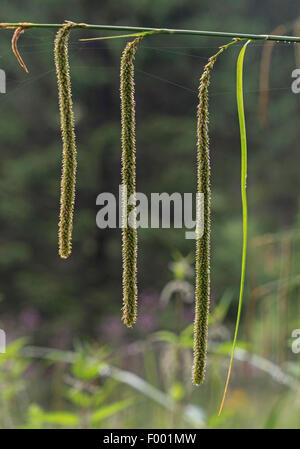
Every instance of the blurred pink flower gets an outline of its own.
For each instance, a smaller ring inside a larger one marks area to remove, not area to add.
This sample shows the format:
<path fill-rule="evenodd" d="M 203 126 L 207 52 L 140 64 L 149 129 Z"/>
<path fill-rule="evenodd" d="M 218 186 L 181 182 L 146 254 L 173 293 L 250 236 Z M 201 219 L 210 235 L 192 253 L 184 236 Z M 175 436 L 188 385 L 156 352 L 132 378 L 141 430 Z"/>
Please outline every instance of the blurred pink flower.
<path fill-rule="evenodd" d="M 39 313 L 36 309 L 32 308 L 27 308 L 23 310 L 22 310 L 19 316 L 19 319 L 21 326 L 25 327 L 27 331 L 33 331 L 37 329 L 40 326 L 41 322 L 41 318 Z"/>
<path fill-rule="evenodd" d="M 124 335 L 126 331 L 126 328 L 122 322 L 120 316 L 111 315 L 106 317 L 100 329 L 101 334 L 105 336 L 105 339 L 112 340 L 117 340 L 121 339 Z"/>
<path fill-rule="evenodd" d="M 153 330 L 157 327 L 159 315 L 159 308 L 160 304 L 159 300 L 159 296 L 157 293 L 147 292 L 142 292 L 138 300 L 138 317 L 136 326 L 141 332 L 145 333 L 149 332 Z"/>

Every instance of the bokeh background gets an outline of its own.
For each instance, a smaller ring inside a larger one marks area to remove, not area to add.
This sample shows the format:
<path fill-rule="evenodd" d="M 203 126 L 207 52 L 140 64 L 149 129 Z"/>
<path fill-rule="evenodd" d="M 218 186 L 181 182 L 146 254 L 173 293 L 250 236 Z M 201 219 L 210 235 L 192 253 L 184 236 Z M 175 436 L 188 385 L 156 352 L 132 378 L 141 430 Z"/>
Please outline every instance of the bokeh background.
<path fill-rule="evenodd" d="M 240 146 L 235 94 L 235 68 L 240 45 L 233 46 L 216 63 L 210 88 L 210 122 L 212 177 L 212 288 L 207 377 L 201 389 L 191 385 L 194 263 L 194 241 L 184 239 L 184 229 L 139 230 L 139 318 L 134 329 L 128 330 L 121 324 L 121 230 L 101 230 L 96 227 L 96 195 L 105 191 L 117 193 L 120 180 L 120 119 L 119 80 L 120 56 L 127 40 L 117 39 L 83 43 L 78 38 L 114 34 L 80 30 L 71 31 L 70 57 L 78 148 L 78 176 L 72 256 L 67 261 L 58 259 L 57 248 L 61 147 L 56 82 L 53 55 L 54 30 L 31 29 L 21 36 L 18 48 L 30 70 L 29 76 L 20 68 L 10 48 L 11 30 L 1 30 L 0 66 L 7 74 L 7 93 L 0 96 L 0 139 L 1 149 L 0 180 L 0 328 L 6 331 L 8 344 L 6 354 L 0 354 L 0 427 L 161 428 L 291 428 L 300 426 L 299 355 L 292 352 L 291 332 L 300 327 L 299 166 L 299 96 L 291 92 L 292 72 L 297 66 L 297 45 L 278 43 L 274 45 L 270 68 L 270 82 L 260 94 L 260 76 L 263 42 L 255 42 L 248 47 L 245 62 L 245 99 L 249 158 L 248 167 L 249 245 L 246 287 L 239 338 L 228 396 L 222 416 L 218 419 L 217 412 L 225 382 L 237 308 L 241 253 Z M 191 36 L 159 36 L 144 37 L 136 56 L 137 151 L 137 189 L 141 192 L 196 192 L 196 115 L 198 83 L 206 60 L 229 40 Z M 31 0 L 23 2 L 1 0 L 1 22 L 23 21 L 60 24 L 64 19 L 89 23 L 229 31 L 267 34 L 283 23 L 287 34 L 297 33 L 298 4 L 294 1 L 229 0 L 224 2 L 170 0 L 88 1 Z M 262 123 L 259 106 L 268 92 L 268 124 Z"/>

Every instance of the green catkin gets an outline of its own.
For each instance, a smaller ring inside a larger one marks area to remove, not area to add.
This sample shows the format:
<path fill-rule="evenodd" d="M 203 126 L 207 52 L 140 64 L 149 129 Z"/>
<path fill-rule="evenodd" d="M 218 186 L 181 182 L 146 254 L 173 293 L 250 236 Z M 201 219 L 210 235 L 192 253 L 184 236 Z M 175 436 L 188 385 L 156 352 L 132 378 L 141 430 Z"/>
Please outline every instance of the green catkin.
<path fill-rule="evenodd" d="M 134 84 L 134 59 L 137 47 L 142 37 L 138 38 L 127 44 L 123 52 L 121 60 L 120 81 L 121 111 L 121 119 L 122 131 L 121 135 L 122 147 L 122 182 L 123 188 L 126 188 L 127 198 L 123 198 L 123 215 L 122 238 L 123 278 L 123 315 L 122 320 L 127 327 L 132 327 L 136 320 L 137 312 L 137 231 L 135 226 L 136 220 L 134 205 L 128 205 L 127 201 L 131 195 L 135 195 L 136 183 L 136 167 L 135 144 L 135 115 Z M 127 221 L 130 213 L 131 225 Z"/>
<path fill-rule="evenodd" d="M 73 210 L 74 209 L 76 170 L 77 165 L 75 136 L 74 127 L 74 118 L 72 100 L 70 75 L 68 53 L 68 41 L 71 28 L 75 25 L 71 22 L 67 22 L 56 34 L 55 43 L 55 52 L 54 50 L 58 90 L 62 140 L 63 144 L 62 157 L 62 170 L 61 185 L 60 208 L 59 231 L 59 254 L 61 258 L 66 258 L 71 254 L 72 244 Z"/>
<path fill-rule="evenodd" d="M 238 41 L 235 40 L 230 43 L 221 47 L 217 54 L 211 57 L 205 67 L 202 75 L 200 81 L 198 97 L 199 101 L 197 111 L 197 193 L 204 194 L 203 201 L 203 235 L 196 238 L 196 258 L 195 273 L 196 277 L 195 296 L 194 342 L 193 383 L 198 386 L 204 381 L 205 373 L 207 346 L 208 322 L 210 295 L 210 200 L 211 196 L 210 187 L 210 165 L 208 125 L 209 121 L 208 102 L 208 89 L 210 82 L 211 72 L 218 56 L 231 45 Z"/>

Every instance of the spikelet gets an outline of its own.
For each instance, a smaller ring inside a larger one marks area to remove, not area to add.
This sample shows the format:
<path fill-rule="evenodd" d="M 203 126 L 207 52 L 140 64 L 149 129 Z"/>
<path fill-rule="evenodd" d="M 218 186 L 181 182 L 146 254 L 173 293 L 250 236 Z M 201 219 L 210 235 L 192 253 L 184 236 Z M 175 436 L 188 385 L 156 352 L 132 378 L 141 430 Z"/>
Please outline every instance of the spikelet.
<path fill-rule="evenodd" d="M 232 42 L 221 47 L 217 54 L 209 58 L 202 75 L 200 81 L 198 96 L 199 101 L 197 111 L 197 192 L 203 195 L 203 235 L 196 238 L 196 258 L 195 273 L 196 277 L 195 296 L 194 342 L 193 383 L 198 386 L 204 381 L 205 373 L 207 346 L 208 321 L 210 298 L 210 200 L 211 196 L 210 187 L 210 165 L 208 125 L 209 121 L 208 102 L 208 89 L 210 82 L 211 72 L 218 56 L 231 45 L 239 41 L 235 38 Z"/>
<path fill-rule="evenodd" d="M 60 208 L 59 231 L 59 254 L 61 258 L 66 258 L 70 255 L 72 246 L 71 239 L 72 241 L 73 214 L 75 195 L 75 187 L 77 160 L 76 159 L 76 147 L 74 127 L 74 119 L 72 102 L 71 85 L 68 54 L 68 41 L 71 28 L 75 25 L 71 22 L 67 22 L 56 34 L 55 43 L 55 50 L 54 52 L 58 87 L 61 128 L 62 141 L 63 145 L 62 156 L 62 170 L 61 185 Z"/>
<path fill-rule="evenodd" d="M 121 60 L 120 81 L 121 111 L 121 119 L 122 131 L 121 135 L 122 147 L 122 185 L 126 190 L 127 198 L 123 198 L 123 215 L 122 238 L 123 278 L 123 322 L 128 327 L 132 327 L 136 320 L 137 312 L 137 231 L 135 225 L 136 221 L 134 205 L 127 205 L 127 200 L 131 195 L 135 195 L 136 182 L 135 139 L 135 111 L 134 88 L 134 66 L 133 62 L 137 46 L 142 37 L 138 38 L 127 44 L 123 52 Z M 131 218 L 131 224 L 128 223 L 129 213 Z"/>

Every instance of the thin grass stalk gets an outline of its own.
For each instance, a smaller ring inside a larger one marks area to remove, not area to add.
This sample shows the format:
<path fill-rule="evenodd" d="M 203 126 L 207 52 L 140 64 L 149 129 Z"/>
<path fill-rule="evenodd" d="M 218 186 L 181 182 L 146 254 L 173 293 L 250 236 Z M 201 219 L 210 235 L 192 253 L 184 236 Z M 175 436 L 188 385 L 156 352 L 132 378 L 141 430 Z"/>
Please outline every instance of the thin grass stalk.
<path fill-rule="evenodd" d="M 153 32 L 155 33 L 176 35 L 189 35 L 213 37 L 246 40 L 257 40 L 259 41 L 270 40 L 288 42 L 300 42 L 300 37 L 296 36 L 268 35 L 270 34 L 256 34 L 213 31 L 191 30 L 159 28 L 141 27 L 126 26 L 106 25 L 95 25 L 83 23 L 76 23 L 73 27 L 85 29 L 91 29 L 101 31 L 113 31 L 117 32 L 122 31 L 133 34 L 145 33 L 149 34 Z M 21 26 L 25 28 L 38 28 L 42 29 L 53 28 L 61 28 L 62 24 L 50 23 L 36 23 L 14 22 L 7 23 L 3 22 L 0 25 L 0 29 L 12 29 Z"/>

